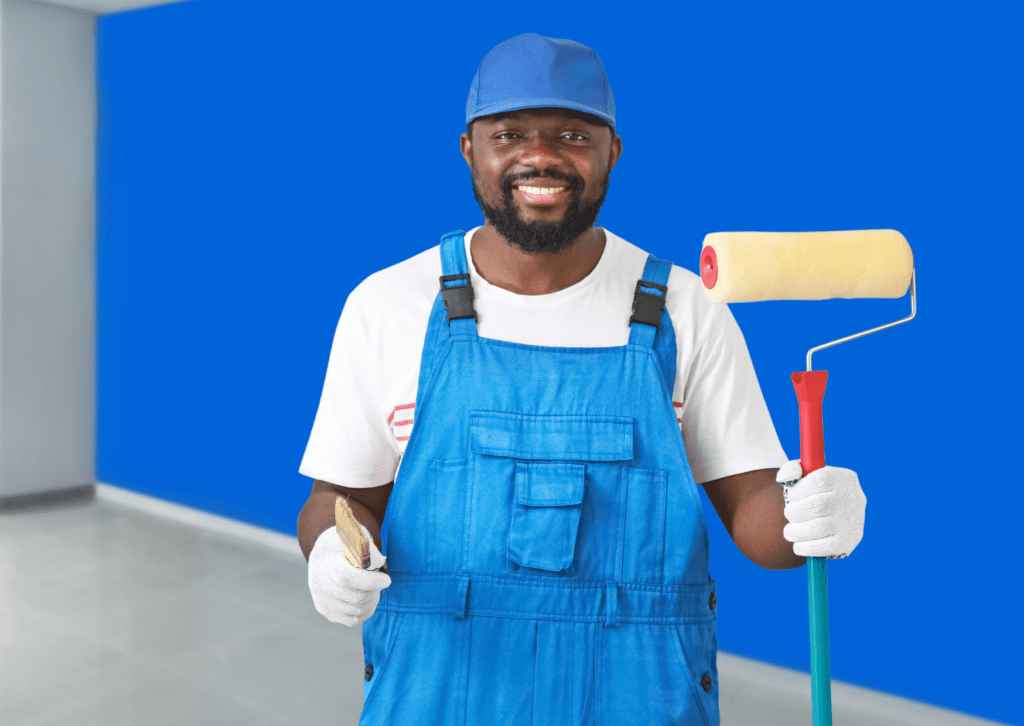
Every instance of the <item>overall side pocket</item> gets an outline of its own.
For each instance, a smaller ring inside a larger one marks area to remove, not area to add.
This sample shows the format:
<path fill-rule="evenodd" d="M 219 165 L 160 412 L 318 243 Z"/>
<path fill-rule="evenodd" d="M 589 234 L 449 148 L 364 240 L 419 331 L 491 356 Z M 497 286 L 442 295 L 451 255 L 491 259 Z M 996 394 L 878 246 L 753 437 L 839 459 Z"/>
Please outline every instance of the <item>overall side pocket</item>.
<path fill-rule="evenodd" d="M 560 462 L 527 462 L 516 462 L 514 475 L 515 497 L 508 541 L 508 556 L 510 569 L 514 571 L 520 566 L 549 573 L 572 574 L 584 491 L 585 465 Z"/>
<path fill-rule="evenodd" d="M 389 611 L 377 611 L 362 626 L 362 634 L 364 657 L 364 668 L 372 669 L 370 679 L 364 679 L 363 687 L 364 703 L 364 711 L 370 706 L 379 689 L 397 639 L 405 614 Z"/>
<path fill-rule="evenodd" d="M 706 693 L 694 678 L 693 671 L 688 664 L 679 641 L 690 625 L 653 625 L 633 623 L 603 629 L 600 635 L 599 674 L 601 725 L 606 726 L 637 723 L 640 716 L 645 724 L 677 724 L 681 726 L 719 726 L 716 685 L 712 693 Z M 688 641 L 685 646 L 688 654 L 701 646 Z M 686 637 L 700 637 L 695 634 Z"/>
<path fill-rule="evenodd" d="M 676 653 L 683 669 L 687 676 L 694 700 L 699 706 L 705 722 L 709 726 L 718 726 L 720 722 L 719 701 L 719 689 L 717 665 L 717 636 L 716 619 L 711 619 L 703 622 L 679 624 L 675 627 L 676 633 Z"/>

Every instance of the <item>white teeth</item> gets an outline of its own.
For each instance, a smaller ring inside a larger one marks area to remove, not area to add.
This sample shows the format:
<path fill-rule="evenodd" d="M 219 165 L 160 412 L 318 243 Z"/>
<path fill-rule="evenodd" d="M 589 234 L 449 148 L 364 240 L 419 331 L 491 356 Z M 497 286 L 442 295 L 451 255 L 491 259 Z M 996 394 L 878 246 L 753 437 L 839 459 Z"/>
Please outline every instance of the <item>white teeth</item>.
<path fill-rule="evenodd" d="M 565 189 L 564 187 L 554 188 L 542 188 L 536 187 L 520 186 L 519 189 L 524 192 L 532 194 L 549 194 L 561 191 Z"/>

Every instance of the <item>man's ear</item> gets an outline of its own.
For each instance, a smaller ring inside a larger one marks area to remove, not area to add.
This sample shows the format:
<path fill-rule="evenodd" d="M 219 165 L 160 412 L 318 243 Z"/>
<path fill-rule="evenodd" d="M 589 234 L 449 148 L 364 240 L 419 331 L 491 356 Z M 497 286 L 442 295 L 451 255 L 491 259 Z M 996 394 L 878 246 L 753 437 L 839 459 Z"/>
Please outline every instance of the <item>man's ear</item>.
<path fill-rule="evenodd" d="M 460 150 L 466 161 L 468 166 L 472 169 L 473 165 L 472 158 L 472 141 L 470 135 L 467 133 L 463 133 L 460 138 Z"/>
<path fill-rule="evenodd" d="M 613 169 L 621 156 L 622 148 L 621 137 L 617 135 L 612 131 L 612 140 L 610 156 L 610 163 L 609 172 Z"/>

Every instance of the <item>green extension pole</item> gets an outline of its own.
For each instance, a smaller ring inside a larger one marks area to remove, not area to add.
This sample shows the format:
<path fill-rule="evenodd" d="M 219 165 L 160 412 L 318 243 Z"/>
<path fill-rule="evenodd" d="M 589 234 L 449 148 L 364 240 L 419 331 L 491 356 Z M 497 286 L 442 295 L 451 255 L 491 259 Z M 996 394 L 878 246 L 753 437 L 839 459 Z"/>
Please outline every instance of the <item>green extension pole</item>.
<path fill-rule="evenodd" d="M 832 726 L 831 699 L 829 629 L 827 584 L 827 558 L 809 557 L 807 563 L 810 626 L 812 702 L 813 726 Z"/>

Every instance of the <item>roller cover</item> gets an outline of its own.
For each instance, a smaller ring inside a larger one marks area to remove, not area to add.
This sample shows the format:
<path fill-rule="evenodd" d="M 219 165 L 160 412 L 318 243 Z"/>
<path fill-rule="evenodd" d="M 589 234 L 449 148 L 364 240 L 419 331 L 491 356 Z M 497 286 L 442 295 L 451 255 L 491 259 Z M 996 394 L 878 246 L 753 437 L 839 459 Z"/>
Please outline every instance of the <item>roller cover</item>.
<path fill-rule="evenodd" d="M 770 300 L 817 300 L 833 298 L 896 298 L 905 295 L 909 287 L 913 270 L 913 256 L 909 244 L 899 231 L 883 229 L 878 230 L 784 233 L 754 232 L 721 232 L 706 235 L 702 249 L 700 269 L 706 298 L 714 302 L 740 302 Z"/>

